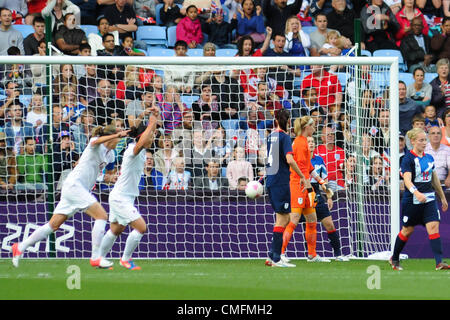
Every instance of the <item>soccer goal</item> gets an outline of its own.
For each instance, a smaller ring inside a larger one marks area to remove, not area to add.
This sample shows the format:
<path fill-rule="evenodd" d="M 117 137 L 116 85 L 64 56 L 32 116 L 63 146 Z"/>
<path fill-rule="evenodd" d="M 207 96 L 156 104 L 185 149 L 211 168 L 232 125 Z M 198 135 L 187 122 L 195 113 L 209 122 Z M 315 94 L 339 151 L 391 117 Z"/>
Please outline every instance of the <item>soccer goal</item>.
<path fill-rule="evenodd" d="M 37 226 L 48 222 L 59 199 L 61 185 L 83 151 L 93 127 L 114 121 L 117 126 L 126 128 L 147 121 L 146 108 L 158 104 L 161 117 L 156 140 L 147 154 L 146 170 L 142 178 L 136 206 L 147 223 L 148 229 L 136 251 L 135 258 L 267 258 L 275 216 L 266 194 L 255 200 L 247 199 L 243 190 L 247 182 L 263 177 L 266 158 L 266 138 L 273 126 L 274 112 L 281 107 L 289 109 L 293 119 L 305 115 L 312 116 L 316 125 L 314 154 L 323 157 L 330 185 L 334 191 L 331 212 L 335 227 L 339 235 L 343 254 L 359 258 L 383 257 L 390 251 L 400 227 L 398 83 L 398 59 L 390 57 L 130 57 L 76 57 L 64 56 L 42 57 L 2 56 L 0 62 L 4 69 L 5 104 L 0 147 L 0 258 L 9 258 L 12 243 L 25 239 Z M 50 238 L 28 249 L 24 258 L 90 258 L 92 219 L 80 211 Z M 108 212 L 108 195 L 120 170 L 122 152 L 129 141 L 123 139 L 116 149 L 116 163 L 106 167 L 92 191 Z M 303 224 L 299 224 L 287 249 L 288 257 L 303 258 L 307 255 Z M 326 257 L 333 256 L 325 228 L 318 222 L 317 253 Z M 112 247 L 111 258 L 118 258 L 123 249 L 129 228 Z"/>

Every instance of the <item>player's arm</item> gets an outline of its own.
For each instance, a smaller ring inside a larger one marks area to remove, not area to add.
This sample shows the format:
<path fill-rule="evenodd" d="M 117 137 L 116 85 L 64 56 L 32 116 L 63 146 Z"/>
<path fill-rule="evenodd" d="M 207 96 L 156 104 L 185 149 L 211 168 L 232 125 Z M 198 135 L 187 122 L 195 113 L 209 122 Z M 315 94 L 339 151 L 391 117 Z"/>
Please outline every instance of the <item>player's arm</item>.
<path fill-rule="evenodd" d="M 158 111 L 157 107 L 152 107 L 152 113 L 149 119 L 149 122 L 144 132 L 143 132 L 141 137 L 136 144 L 133 150 L 134 155 L 138 154 L 144 149 L 147 144 L 152 142 L 154 138 L 154 132 L 155 132 L 158 120 Z"/>
<path fill-rule="evenodd" d="M 426 199 L 425 195 L 418 191 L 417 187 L 412 183 L 412 176 L 411 172 L 410 172 L 406 171 L 408 172 L 403 172 L 403 178 L 405 186 L 421 203 L 425 203 Z"/>
<path fill-rule="evenodd" d="M 328 183 L 327 180 L 321 178 L 321 177 L 317 172 L 316 170 L 312 170 L 311 173 L 311 177 L 315 179 L 321 186 L 323 190 L 326 194 L 328 199 L 330 199 L 332 198 L 334 194 L 332 190 L 328 187 Z"/>
<path fill-rule="evenodd" d="M 448 207 L 448 204 L 443 190 L 439 179 L 435 171 L 433 171 L 432 176 L 432 185 L 434 189 L 438 195 L 441 200 L 442 206 L 442 208 L 444 212 L 447 211 Z"/>
<path fill-rule="evenodd" d="M 286 157 L 287 162 L 292 169 L 300 176 L 301 184 L 301 186 L 308 188 L 311 188 L 311 185 L 309 181 L 307 181 L 305 177 L 299 168 L 292 154 L 287 152 Z"/>
<path fill-rule="evenodd" d="M 91 142 L 92 147 L 93 146 L 97 146 L 101 144 L 109 141 L 113 139 L 125 137 L 127 136 L 130 130 L 125 130 L 114 134 L 103 136 L 101 136 L 97 139 Z"/>

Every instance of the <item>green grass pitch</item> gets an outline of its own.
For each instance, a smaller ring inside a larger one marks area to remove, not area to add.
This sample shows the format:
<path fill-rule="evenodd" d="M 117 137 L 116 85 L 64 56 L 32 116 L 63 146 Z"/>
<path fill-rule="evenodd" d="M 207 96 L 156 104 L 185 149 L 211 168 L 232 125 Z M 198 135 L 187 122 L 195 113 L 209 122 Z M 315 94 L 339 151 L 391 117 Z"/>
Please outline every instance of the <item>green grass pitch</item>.
<path fill-rule="evenodd" d="M 154 300 L 287 300 L 343 299 L 348 300 L 369 299 L 373 300 L 382 299 L 450 299 L 450 271 L 434 271 L 434 259 L 412 259 L 403 261 L 404 271 L 392 271 L 387 261 L 371 261 L 353 260 L 349 262 L 308 263 L 304 260 L 292 260 L 297 264 L 297 268 L 271 268 L 264 266 L 264 260 L 174 260 L 170 259 L 154 260 L 135 260 L 143 269 L 139 271 L 130 271 L 119 266 L 118 260 L 114 260 L 114 270 L 104 270 L 91 268 L 88 260 L 55 259 L 51 260 L 21 259 L 19 268 L 14 268 L 9 259 L 0 259 L 0 300 L 32 299 L 81 300 L 87 299 Z M 68 279 L 74 273 L 66 273 L 71 265 L 79 266 L 80 289 L 69 289 L 67 285 Z"/>

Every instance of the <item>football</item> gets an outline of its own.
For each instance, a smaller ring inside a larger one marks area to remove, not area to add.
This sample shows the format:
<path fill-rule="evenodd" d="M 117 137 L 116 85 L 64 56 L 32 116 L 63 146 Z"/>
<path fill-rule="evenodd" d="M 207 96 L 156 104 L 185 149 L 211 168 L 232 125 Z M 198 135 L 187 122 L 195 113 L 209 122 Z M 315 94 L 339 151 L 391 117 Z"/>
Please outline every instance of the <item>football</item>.
<path fill-rule="evenodd" d="M 246 187 L 245 192 L 248 198 L 253 199 L 257 198 L 263 194 L 263 187 L 261 183 L 257 181 L 252 181 L 248 183 Z"/>

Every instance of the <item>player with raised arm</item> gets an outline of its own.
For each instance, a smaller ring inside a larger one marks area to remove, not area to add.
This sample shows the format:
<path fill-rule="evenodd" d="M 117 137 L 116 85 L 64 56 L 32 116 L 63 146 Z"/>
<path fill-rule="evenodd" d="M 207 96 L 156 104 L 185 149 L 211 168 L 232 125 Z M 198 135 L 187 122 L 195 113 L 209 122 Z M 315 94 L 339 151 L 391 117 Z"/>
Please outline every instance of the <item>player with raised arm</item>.
<path fill-rule="evenodd" d="M 436 270 L 445 270 L 449 269 L 449 265 L 442 260 L 442 245 L 439 231 L 440 215 L 436 200 L 436 192 L 441 200 L 443 212 L 447 211 L 448 205 L 446 198 L 435 170 L 434 161 L 432 156 L 424 152 L 427 142 L 427 136 L 423 129 L 419 128 L 415 128 L 407 132 L 413 146 L 412 150 L 405 154 L 401 164 L 401 171 L 404 179 L 405 189 L 401 203 L 403 220 L 403 226 L 396 239 L 392 256 L 390 260 L 390 264 L 394 270 L 404 270 L 400 265 L 399 256 L 406 243 L 413 232 L 416 225 L 424 225 L 427 231 L 431 247 L 436 263 Z"/>
<path fill-rule="evenodd" d="M 315 173 L 314 168 L 311 163 L 311 153 L 308 146 L 307 137 L 311 137 L 315 130 L 314 121 L 310 116 L 305 116 L 301 118 L 297 118 L 294 122 L 294 130 L 296 137 L 293 143 L 293 157 L 301 171 L 302 175 L 292 170 L 290 176 L 290 187 L 292 212 L 290 215 L 290 221 L 287 226 L 283 235 L 283 242 L 282 251 L 283 253 L 292 237 L 293 232 L 298 224 L 302 215 L 305 217 L 306 223 L 305 237 L 308 249 L 308 262 L 330 262 L 330 260 L 319 256 L 316 251 L 317 231 L 317 218 L 315 209 L 317 200 L 315 192 L 310 182 L 310 174 Z M 300 188 L 298 182 L 302 179 L 306 179 L 306 189 Z M 313 177 L 317 177 L 316 173 Z M 282 259 L 286 261 L 284 256 Z"/>
<path fill-rule="evenodd" d="M 135 142 L 130 143 L 124 153 L 120 174 L 109 196 L 110 216 L 109 215 L 110 228 L 105 234 L 102 240 L 100 253 L 103 257 L 110 251 L 116 239 L 125 229 L 129 224 L 134 230 L 128 235 L 125 246 L 124 252 L 120 260 L 120 265 L 130 270 L 140 270 L 141 268 L 133 263 L 131 256 L 146 231 L 146 224 L 134 204 L 135 200 L 139 195 L 139 184 L 144 170 L 146 159 L 146 149 L 150 147 L 154 139 L 154 135 L 158 119 L 158 106 L 150 107 L 151 113 L 147 127 L 142 124 L 138 127 L 132 127 L 129 136 L 135 139 Z"/>
<path fill-rule="evenodd" d="M 117 132 L 115 125 L 109 125 L 105 127 L 98 127 L 93 130 L 92 137 L 79 160 L 78 164 L 68 176 L 64 182 L 61 192 L 61 198 L 49 222 L 38 228 L 26 239 L 22 242 L 13 244 L 12 249 L 13 257 L 12 262 L 15 267 L 18 267 L 20 258 L 27 248 L 42 240 L 46 239 L 49 235 L 59 229 L 61 225 L 79 211 L 84 211 L 95 220 L 92 232 L 92 253 L 90 262 L 93 267 L 106 268 L 112 267 L 113 263 L 100 256 L 100 243 L 105 232 L 105 228 L 107 221 L 107 214 L 105 210 L 95 197 L 90 192 L 94 186 L 97 178 L 105 166 L 115 160 L 114 150 L 121 138 L 126 136 L 130 130 Z"/>
<path fill-rule="evenodd" d="M 300 176 L 299 184 L 301 189 L 305 186 L 306 180 L 294 159 L 290 135 L 287 134 L 290 120 L 290 112 L 283 108 L 276 112 L 274 124 L 275 128 L 268 137 L 267 144 L 267 149 L 268 155 L 266 171 L 266 186 L 271 204 L 276 214 L 276 219 L 272 239 L 271 248 L 269 252 L 269 257 L 265 263 L 267 266 L 280 267 L 295 267 L 295 265 L 281 260 L 281 251 L 283 240 L 283 234 L 287 224 L 289 223 L 289 214 L 291 210 L 290 201 L 290 189 L 289 184 L 290 168 Z"/>

